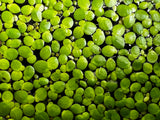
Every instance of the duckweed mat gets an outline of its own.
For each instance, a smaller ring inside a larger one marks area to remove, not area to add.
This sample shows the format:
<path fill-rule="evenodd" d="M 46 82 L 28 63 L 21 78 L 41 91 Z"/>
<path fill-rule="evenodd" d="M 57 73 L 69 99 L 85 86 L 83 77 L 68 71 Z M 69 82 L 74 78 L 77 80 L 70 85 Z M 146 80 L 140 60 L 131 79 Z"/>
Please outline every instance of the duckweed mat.
<path fill-rule="evenodd" d="M 160 52 L 160 0 L 0 0 L 0 120 L 160 120 L 160 60 L 159 56 Z"/>

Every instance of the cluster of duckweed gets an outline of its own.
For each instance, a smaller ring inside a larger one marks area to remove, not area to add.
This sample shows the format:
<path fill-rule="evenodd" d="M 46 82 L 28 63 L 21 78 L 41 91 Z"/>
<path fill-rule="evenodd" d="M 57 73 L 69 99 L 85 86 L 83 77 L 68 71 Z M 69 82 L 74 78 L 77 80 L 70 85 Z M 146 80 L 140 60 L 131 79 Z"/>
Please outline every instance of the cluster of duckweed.
<path fill-rule="evenodd" d="M 160 48 L 160 0 L 0 0 L 0 120 L 160 120 L 160 64 L 159 60 Z"/>

